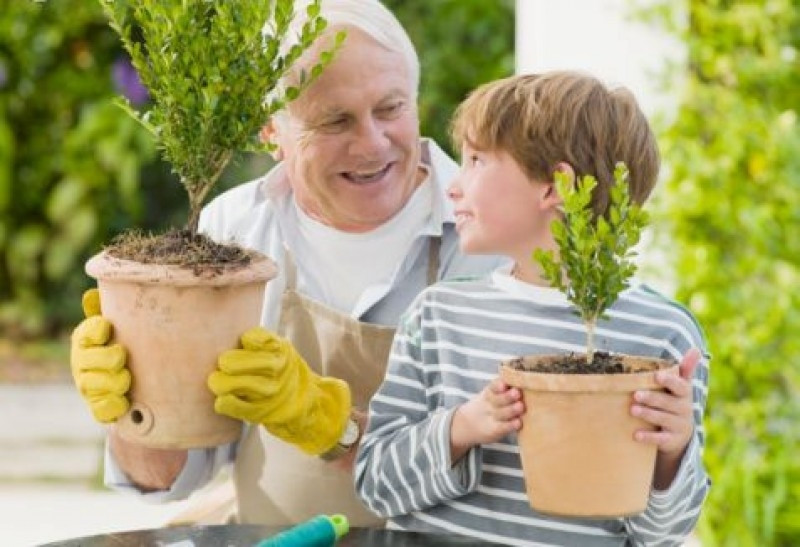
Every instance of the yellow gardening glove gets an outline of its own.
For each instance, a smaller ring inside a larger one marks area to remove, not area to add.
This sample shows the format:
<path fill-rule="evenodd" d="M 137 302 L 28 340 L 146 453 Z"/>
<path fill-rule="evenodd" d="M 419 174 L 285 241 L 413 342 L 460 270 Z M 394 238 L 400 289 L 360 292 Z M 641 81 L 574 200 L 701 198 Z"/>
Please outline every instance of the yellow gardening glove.
<path fill-rule="evenodd" d="M 88 404 L 95 419 L 102 423 L 114 422 L 128 410 L 130 404 L 125 396 L 131 385 L 131 374 L 125 365 L 126 353 L 120 344 L 108 344 L 111 334 L 112 325 L 101 316 L 99 293 L 97 289 L 90 289 L 84 293 L 82 303 L 86 318 L 72 332 L 70 365 L 75 385 Z"/>
<path fill-rule="evenodd" d="M 218 358 L 218 369 L 208 377 L 208 386 L 216 396 L 215 412 L 241 420 L 262 425 L 272 434 L 312 455 L 325 453 L 334 447 L 343 433 L 350 413 L 351 397 L 348 383 L 336 378 L 319 376 L 312 371 L 290 342 L 258 326 L 247 331 L 241 337 L 242 348 L 223 352 Z"/>

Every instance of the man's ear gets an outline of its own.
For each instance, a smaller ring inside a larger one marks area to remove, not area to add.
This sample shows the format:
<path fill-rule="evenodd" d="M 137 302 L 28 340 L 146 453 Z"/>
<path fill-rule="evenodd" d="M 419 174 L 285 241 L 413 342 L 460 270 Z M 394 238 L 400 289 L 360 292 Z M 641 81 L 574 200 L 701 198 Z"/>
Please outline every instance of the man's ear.
<path fill-rule="evenodd" d="M 556 188 L 555 183 L 555 176 L 553 176 L 553 180 L 549 181 L 546 186 L 542 201 L 543 208 L 554 208 L 561 211 L 563 207 L 563 201 Z M 565 162 L 558 162 L 552 172 L 566 174 L 573 183 L 575 179 L 575 172 L 571 165 Z"/>
<path fill-rule="evenodd" d="M 274 120 L 270 119 L 265 125 L 263 125 L 259 132 L 259 138 L 261 142 L 269 147 L 271 155 L 275 161 L 281 161 L 284 156 L 283 151 L 278 143 L 277 132 Z"/>

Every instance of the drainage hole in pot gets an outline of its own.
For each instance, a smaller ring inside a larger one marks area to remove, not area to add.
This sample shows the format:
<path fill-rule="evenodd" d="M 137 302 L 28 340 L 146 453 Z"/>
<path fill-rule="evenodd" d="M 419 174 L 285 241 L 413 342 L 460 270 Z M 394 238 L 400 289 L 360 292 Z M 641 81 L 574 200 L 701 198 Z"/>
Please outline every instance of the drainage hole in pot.
<path fill-rule="evenodd" d="M 133 423 L 138 425 L 142 423 L 144 421 L 144 417 L 141 411 L 139 410 L 133 410 L 131 413 L 131 419 Z"/>

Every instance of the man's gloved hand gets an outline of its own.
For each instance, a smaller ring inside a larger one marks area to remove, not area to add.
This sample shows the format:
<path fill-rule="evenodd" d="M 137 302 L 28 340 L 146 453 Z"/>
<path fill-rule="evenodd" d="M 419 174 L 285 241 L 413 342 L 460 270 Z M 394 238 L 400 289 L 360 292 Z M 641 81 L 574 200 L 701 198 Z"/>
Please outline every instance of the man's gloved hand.
<path fill-rule="evenodd" d="M 218 369 L 208 377 L 208 386 L 217 397 L 215 403 L 216 412 L 238 419 L 263 425 L 270 433 L 312 455 L 322 454 L 334 447 L 342 435 L 350 413 L 351 397 L 348 383 L 336 378 L 319 376 L 312 371 L 290 342 L 258 326 L 247 331 L 241 337 L 242 348 L 223 352 L 218 359 Z"/>
<path fill-rule="evenodd" d="M 107 344 L 110 338 L 112 327 L 110 323 L 100 315 L 100 301 L 98 289 L 90 289 L 84 293 L 82 303 L 86 318 L 72 332 L 70 365 L 75 384 L 82 396 L 86 400 L 95 419 L 102 423 L 114 422 L 128 410 L 130 404 L 125 396 L 130 387 L 131 375 L 125 364 L 127 354 L 120 344 Z"/>

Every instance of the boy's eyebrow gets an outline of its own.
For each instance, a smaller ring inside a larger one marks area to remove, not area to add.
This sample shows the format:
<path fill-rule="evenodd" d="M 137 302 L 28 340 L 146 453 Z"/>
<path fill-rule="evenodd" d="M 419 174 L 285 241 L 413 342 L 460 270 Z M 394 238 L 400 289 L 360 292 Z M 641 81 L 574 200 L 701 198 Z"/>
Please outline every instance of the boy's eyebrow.
<path fill-rule="evenodd" d="M 475 151 L 481 152 L 485 152 L 489 150 L 489 147 L 480 145 L 471 138 L 465 136 L 462 140 L 462 146 L 466 146 Z"/>

